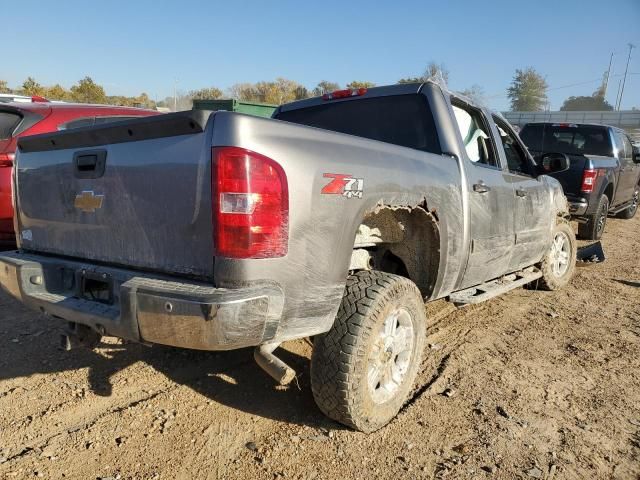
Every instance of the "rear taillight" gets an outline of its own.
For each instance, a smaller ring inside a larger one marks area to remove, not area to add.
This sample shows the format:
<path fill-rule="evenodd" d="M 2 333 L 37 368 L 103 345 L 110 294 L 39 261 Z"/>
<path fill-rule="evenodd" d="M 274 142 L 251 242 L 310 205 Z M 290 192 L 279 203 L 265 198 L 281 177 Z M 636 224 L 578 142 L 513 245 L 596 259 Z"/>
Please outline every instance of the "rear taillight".
<path fill-rule="evenodd" d="M 598 169 L 584 169 L 583 176 L 581 188 L 581 192 L 585 193 L 589 193 L 593 192 L 596 181 L 598 174 Z"/>
<path fill-rule="evenodd" d="M 15 154 L 11 153 L 0 153 L 0 167 L 12 167 L 14 162 L 15 156 Z"/>
<path fill-rule="evenodd" d="M 236 147 L 214 147 L 212 151 L 212 186 L 214 221 L 214 242 L 217 255 L 232 258 L 266 258 L 281 257 L 287 254 L 288 246 L 288 216 L 289 204 L 287 179 L 282 167 L 272 159 L 251 151 Z"/>

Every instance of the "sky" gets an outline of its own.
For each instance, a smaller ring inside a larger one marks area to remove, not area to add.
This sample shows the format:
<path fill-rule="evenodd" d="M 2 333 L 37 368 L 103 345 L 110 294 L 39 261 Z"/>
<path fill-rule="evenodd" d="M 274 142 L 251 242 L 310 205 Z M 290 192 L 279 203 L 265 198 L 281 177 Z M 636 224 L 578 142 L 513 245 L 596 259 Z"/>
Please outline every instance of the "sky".
<path fill-rule="evenodd" d="M 312 88 L 322 79 L 345 84 L 353 80 L 372 81 L 379 85 L 391 84 L 404 77 L 421 75 L 429 61 L 443 62 L 450 73 L 449 88 L 459 91 L 477 84 L 484 90 L 487 103 L 497 111 L 509 108 L 506 90 L 517 68 L 533 67 L 547 79 L 551 110 L 557 110 L 569 95 L 592 95 L 615 53 L 607 99 L 613 105 L 627 60 L 628 43 L 636 44 L 629 67 L 622 108 L 640 107 L 640 0 L 531 0 L 527 1 L 397 0 L 393 2 L 301 1 L 212 1 L 114 0 L 104 1 L 0 0 L 1 19 L 0 44 L 4 46 L 0 68 L 0 77 L 16 88 L 30 75 L 43 85 L 59 83 L 68 88 L 86 75 L 103 85 L 108 95 L 137 95 L 144 91 L 157 100 L 173 95 L 174 87 L 183 92 L 213 85 L 224 90 L 235 83 L 288 78 Z"/>

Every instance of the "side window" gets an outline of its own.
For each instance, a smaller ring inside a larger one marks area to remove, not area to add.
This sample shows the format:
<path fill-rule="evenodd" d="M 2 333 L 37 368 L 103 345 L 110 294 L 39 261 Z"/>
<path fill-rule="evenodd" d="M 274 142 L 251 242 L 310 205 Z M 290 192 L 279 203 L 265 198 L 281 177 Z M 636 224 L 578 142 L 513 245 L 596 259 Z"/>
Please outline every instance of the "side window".
<path fill-rule="evenodd" d="M 626 135 L 623 135 L 624 142 L 625 156 L 627 160 L 632 161 L 633 157 L 633 148 L 631 143 L 629 139 Z"/>
<path fill-rule="evenodd" d="M 531 175 L 530 167 L 531 167 L 526 153 L 517 140 L 514 133 L 512 131 L 506 124 L 497 117 L 493 117 L 499 132 L 501 141 L 506 155 L 508 169 L 510 172 L 527 175 Z"/>
<path fill-rule="evenodd" d="M 467 155 L 471 161 L 475 163 L 492 167 L 499 168 L 496 154 L 487 124 L 481 111 L 464 105 L 453 104 L 453 110 L 457 125 L 462 138 Z"/>
<path fill-rule="evenodd" d="M 624 134 L 617 130 L 613 130 L 613 136 L 615 140 L 615 145 L 617 152 L 617 156 L 619 160 L 624 160 L 626 156 L 625 151 L 625 145 Z"/>

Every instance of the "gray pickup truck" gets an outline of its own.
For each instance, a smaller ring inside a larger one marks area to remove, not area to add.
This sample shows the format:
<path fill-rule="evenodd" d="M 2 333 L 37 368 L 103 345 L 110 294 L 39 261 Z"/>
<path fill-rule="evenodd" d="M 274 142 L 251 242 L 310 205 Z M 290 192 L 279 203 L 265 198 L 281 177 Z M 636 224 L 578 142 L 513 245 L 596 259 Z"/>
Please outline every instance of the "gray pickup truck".
<path fill-rule="evenodd" d="M 95 346 L 103 334 L 135 341 L 206 350 L 223 350 L 254 346 L 254 356 L 261 367 L 283 384 L 292 380 L 295 372 L 272 352 L 285 340 L 314 337 L 311 371 L 312 392 L 321 410 L 335 420 L 366 432 L 380 428 L 395 416 L 411 392 L 421 361 L 427 326 L 424 302 L 446 297 L 457 305 L 476 303 L 529 282 L 551 290 L 565 286 L 575 270 L 575 234 L 568 224 L 568 205 L 559 182 L 542 173 L 569 168 L 566 155 L 546 154 L 537 165 L 506 121 L 431 82 L 343 91 L 278 107 L 272 120 L 228 112 L 184 112 L 20 139 L 15 171 L 16 225 L 20 250 L 0 255 L 0 282 L 3 288 L 30 307 L 70 323 L 64 345 Z"/>

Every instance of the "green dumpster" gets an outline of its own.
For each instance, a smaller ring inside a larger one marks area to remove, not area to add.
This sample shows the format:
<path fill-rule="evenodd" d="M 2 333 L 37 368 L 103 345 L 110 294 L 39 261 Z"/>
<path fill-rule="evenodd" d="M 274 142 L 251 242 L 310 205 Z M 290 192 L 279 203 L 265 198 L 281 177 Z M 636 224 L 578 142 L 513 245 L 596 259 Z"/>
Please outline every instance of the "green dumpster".
<path fill-rule="evenodd" d="M 193 100 L 193 109 L 210 110 L 215 111 L 222 110 L 243 113 L 263 117 L 270 117 L 278 106 L 270 104 L 245 102 L 233 99 L 200 99 Z"/>

